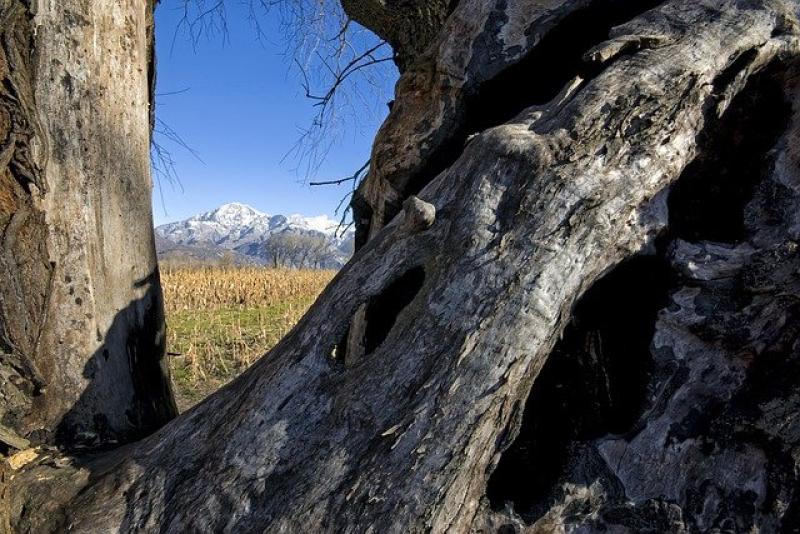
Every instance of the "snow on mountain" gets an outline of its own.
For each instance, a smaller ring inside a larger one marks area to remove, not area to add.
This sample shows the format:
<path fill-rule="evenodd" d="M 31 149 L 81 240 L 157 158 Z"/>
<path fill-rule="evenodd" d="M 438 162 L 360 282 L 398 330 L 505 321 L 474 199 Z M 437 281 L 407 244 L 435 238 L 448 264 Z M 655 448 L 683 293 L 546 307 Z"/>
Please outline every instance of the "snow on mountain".
<path fill-rule="evenodd" d="M 327 242 L 329 250 L 324 252 L 325 258 L 320 264 L 325 267 L 338 267 L 344 264 L 352 253 L 354 236 L 352 231 L 341 232 L 339 223 L 325 215 L 306 217 L 299 215 L 268 215 L 243 203 L 228 203 L 212 211 L 197 215 L 185 220 L 156 227 L 157 247 L 163 256 L 167 251 L 184 250 L 193 246 L 193 256 L 203 256 L 202 250 L 212 251 L 219 256 L 219 250 L 228 250 L 261 263 L 269 263 L 272 259 L 270 244 L 278 242 L 271 236 L 316 236 Z M 304 240 L 285 240 L 297 246 L 308 245 L 309 239 Z"/>
<path fill-rule="evenodd" d="M 290 225 L 296 228 L 302 228 L 311 231 L 315 231 L 332 236 L 336 233 L 339 227 L 339 222 L 332 219 L 325 215 L 307 218 L 300 215 L 292 215 L 287 218 Z"/>
<path fill-rule="evenodd" d="M 245 204 L 233 202 L 222 206 L 213 211 L 198 215 L 189 219 L 190 221 L 195 220 L 211 222 L 233 226 L 245 226 L 250 224 L 255 221 L 269 216 Z"/>

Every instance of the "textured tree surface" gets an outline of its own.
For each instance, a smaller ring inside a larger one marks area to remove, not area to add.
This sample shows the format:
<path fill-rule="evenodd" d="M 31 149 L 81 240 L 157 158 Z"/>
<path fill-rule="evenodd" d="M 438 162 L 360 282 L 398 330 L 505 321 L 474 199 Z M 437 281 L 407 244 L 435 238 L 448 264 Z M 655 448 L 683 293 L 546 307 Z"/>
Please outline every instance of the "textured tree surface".
<path fill-rule="evenodd" d="M 402 77 L 393 111 L 376 139 L 370 176 L 358 195 L 362 246 L 295 329 L 242 377 L 143 441 L 108 454 L 72 461 L 47 453 L 15 474 L 9 488 L 9 519 L 20 531 L 133 532 L 488 532 L 577 530 L 583 532 L 794 531 L 800 524 L 800 397 L 795 386 L 800 378 L 800 140 L 798 3 L 778 0 L 654 1 L 593 0 L 461 0 L 428 50 Z"/>
<path fill-rule="evenodd" d="M 151 225 L 151 186 L 149 164 L 149 60 L 152 36 L 152 7 L 141 1 L 95 1 L 23 2 L 19 0 L 0 0 L 0 175 L 0 416 L 2 451 L 30 441 L 93 445 L 143 437 L 175 414 L 168 380 L 161 367 L 164 348 L 164 320 Z"/>
<path fill-rule="evenodd" d="M 341 0 L 342 6 L 351 19 L 369 28 L 392 46 L 397 64 L 401 71 L 405 69 L 421 55 L 436 36 L 456 2 L 455 0 Z"/>

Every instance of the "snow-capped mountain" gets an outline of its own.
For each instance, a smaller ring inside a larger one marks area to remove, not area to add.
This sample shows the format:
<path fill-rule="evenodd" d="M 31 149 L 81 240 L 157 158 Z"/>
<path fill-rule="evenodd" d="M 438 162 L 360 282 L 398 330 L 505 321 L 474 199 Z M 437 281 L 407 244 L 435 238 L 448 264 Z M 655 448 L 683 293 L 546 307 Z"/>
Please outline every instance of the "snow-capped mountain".
<path fill-rule="evenodd" d="M 157 247 L 162 257 L 181 254 L 199 258 L 203 257 L 212 258 L 233 254 L 238 263 L 280 263 L 297 266 L 341 267 L 353 252 L 353 230 L 343 231 L 338 222 L 325 215 L 310 217 L 298 215 L 267 215 L 243 203 L 229 203 L 209 212 L 200 214 L 185 220 L 156 227 Z"/>

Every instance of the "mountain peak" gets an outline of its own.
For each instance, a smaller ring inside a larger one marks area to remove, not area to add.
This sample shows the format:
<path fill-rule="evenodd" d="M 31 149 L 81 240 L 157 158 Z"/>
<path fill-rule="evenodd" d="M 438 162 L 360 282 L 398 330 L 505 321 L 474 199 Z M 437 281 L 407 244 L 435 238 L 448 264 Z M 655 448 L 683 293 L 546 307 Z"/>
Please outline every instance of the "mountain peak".
<path fill-rule="evenodd" d="M 215 222 L 227 226 L 240 227 L 252 225 L 256 221 L 263 219 L 268 219 L 269 216 L 250 206 L 242 203 L 232 202 L 223 205 L 211 211 L 193 217 L 188 221 L 194 221 Z"/>
<path fill-rule="evenodd" d="M 247 204 L 242 203 L 238 202 L 230 202 L 222 205 L 213 211 L 222 212 L 244 212 L 261 213 L 260 211 Z"/>
<path fill-rule="evenodd" d="M 156 230 L 156 234 L 163 242 L 161 247 L 163 251 L 168 244 L 183 246 L 219 248 L 230 250 L 263 261 L 268 261 L 268 252 L 265 248 L 272 235 L 290 233 L 292 234 L 323 237 L 330 247 L 330 257 L 326 265 L 341 265 L 352 252 L 353 232 L 349 230 L 342 235 L 338 233 L 339 223 L 326 215 L 307 217 L 300 215 L 278 215 L 270 216 L 244 203 L 232 202 L 223 205 L 214 210 L 194 216 L 188 219 L 160 226 Z"/>

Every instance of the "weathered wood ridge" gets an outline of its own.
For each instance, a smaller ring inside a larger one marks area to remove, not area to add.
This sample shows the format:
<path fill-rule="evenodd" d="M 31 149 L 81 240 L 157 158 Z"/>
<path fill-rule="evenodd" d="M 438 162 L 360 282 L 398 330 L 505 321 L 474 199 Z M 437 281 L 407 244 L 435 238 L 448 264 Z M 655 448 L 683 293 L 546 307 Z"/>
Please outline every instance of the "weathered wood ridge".
<path fill-rule="evenodd" d="M 138 444 L 75 467 L 33 464 L 13 481 L 12 518 L 20 530 L 207 532 L 477 532 L 507 529 L 549 532 L 561 529 L 653 531 L 791 531 L 800 524 L 799 474 L 800 282 L 800 131 L 798 2 L 785 0 L 717 0 L 646 2 L 615 0 L 461 0 L 426 53 L 400 79 L 395 107 L 375 142 L 370 176 L 358 196 L 362 246 L 295 329 L 241 378 Z M 356 312 L 363 314 L 358 337 L 348 333 Z M 30 500 L 60 513 L 31 514 Z M 36 482 L 44 469 L 60 481 Z M 362 347 L 356 353 L 343 346 L 355 337 Z"/>

